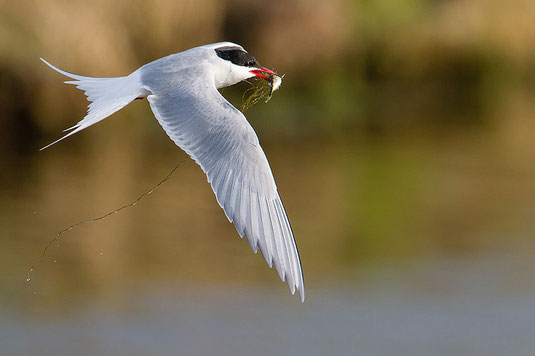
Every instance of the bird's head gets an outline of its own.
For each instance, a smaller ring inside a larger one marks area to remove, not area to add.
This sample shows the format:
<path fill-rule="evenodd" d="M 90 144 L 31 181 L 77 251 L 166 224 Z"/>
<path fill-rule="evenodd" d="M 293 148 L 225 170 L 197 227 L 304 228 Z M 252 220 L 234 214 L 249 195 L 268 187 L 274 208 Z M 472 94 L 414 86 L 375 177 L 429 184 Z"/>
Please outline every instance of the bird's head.
<path fill-rule="evenodd" d="M 215 55 L 213 62 L 215 78 L 217 88 L 221 88 L 233 85 L 239 82 L 254 77 L 258 77 L 270 82 L 272 75 L 278 75 L 271 70 L 260 65 L 254 56 L 244 50 L 244 48 L 236 44 L 229 42 L 224 42 L 213 45 L 209 45 Z"/>

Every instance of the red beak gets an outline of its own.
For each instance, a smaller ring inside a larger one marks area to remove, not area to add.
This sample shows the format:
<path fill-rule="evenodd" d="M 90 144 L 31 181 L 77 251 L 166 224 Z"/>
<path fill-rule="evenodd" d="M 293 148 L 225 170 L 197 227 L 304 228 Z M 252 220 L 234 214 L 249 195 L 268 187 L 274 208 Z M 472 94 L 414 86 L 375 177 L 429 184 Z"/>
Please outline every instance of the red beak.
<path fill-rule="evenodd" d="M 271 81 L 271 76 L 279 76 L 278 74 L 271 70 L 265 67 L 261 67 L 263 68 L 251 70 L 250 72 L 254 74 L 254 75 L 267 81 Z"/>

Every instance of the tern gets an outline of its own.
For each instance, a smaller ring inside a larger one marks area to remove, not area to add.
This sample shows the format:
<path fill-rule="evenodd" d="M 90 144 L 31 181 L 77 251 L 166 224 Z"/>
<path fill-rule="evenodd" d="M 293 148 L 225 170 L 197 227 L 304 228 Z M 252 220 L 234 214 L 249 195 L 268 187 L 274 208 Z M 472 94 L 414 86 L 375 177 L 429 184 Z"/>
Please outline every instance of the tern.
<path fill-rule="evenodd" d="M 233 223 L 241 237 L 245 236 L 254 252 L 260 251 L 270 267 L 274 265 L 282 281 L 287 281 L 293 295 L 298 290 L 302 303 L 305 297 L 305 289 L 300 259 L 294 236 L 267 159 L 255 132 L 242 113 L 231 104 L 217 90 L 257 76 L 270 82 L 276 73 L 260 65 L 256 59 L 241 46 L 230 42 L 221 42 L 194 48 L 164 57 L 144 65 L 129 75 L 123 77 L 103 78 L 81 76 L 64 71 L 41 59 L 49 67 L 73 80 L 64 82 L 84 91 L 90 104 L 87 115 L 73 127 L 65 130 L 70 132 L 56 141 L 42 148 L 42 150 L 108 117 L 136 99 L 147 99 L 154 115 L 172 141 L 189 155 L 202 169 L 229 221 Z"/>

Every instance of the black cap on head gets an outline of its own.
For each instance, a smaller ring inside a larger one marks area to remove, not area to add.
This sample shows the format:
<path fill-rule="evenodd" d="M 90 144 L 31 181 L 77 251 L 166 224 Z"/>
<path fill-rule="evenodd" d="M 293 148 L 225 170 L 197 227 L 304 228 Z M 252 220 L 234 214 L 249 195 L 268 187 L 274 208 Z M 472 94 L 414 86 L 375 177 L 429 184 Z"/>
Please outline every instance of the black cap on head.
<path fill-rule="evenodd" d="M 216 54 L 221 58 L 229 61 L 236 65 L 242 66 L 253 67 L 260 67 L 260 65 L 255 58 L 255 57 L 238 47 L 221 47 L 216 49 L 215 50 Z"/>

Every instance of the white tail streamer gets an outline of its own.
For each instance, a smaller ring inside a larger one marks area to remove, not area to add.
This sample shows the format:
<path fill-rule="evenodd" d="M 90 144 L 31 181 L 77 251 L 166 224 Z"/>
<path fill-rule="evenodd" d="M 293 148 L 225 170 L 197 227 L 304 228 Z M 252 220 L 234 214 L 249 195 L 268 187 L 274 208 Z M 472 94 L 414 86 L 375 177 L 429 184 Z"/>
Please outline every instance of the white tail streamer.
<path fill-rule="evenodd" d="M 60 141 L 102 120 L 116 112 L 137 98 L 143 98 L 150 94 L 147 90 L 142 87 L 138 70 L 125 77 L 105 78 L 100 78 L 81 76 L 64 71 L 54 66 L 41 58 L 44 63 L 59 73 L 73 79 L 72 81 L 65 81 L 66 84 L 73 84 L 79 89 L 84 91 L 87 98 L 90 102 L 87 115 L 75 125 L 65 130 L 70 132 L 64 136 L 39 150 L 43 150 Z"/>

